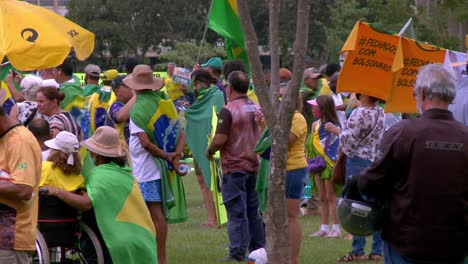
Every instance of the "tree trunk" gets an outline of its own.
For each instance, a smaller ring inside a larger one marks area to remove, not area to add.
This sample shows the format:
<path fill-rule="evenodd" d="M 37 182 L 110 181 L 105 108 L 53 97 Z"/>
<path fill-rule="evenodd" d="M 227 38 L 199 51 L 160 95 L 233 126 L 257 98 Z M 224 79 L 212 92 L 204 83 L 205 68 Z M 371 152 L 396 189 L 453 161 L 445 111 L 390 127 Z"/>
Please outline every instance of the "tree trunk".
<path fill-rule="evenodd" d="M 288 142 L 292 119 L 299 93 L 300 82 L 304 66 L 304 58 L 307 50 L 308 30 L 308 19 L 311 0 L 299 0 L 296 33 L 296 40 L 294 44 L 294 68 L 288 90 L 282 99 L 280 107 L 275 107 L 279 105 L 278 97 L 272 91 L 267 88 L 263 81 L 263 75 L 258 50 L 258 41 L 249 13 L 247 0 L 237 0 L 239 14 L 245 35 L 245 44 L 253 76 L 253 80 L 266 122 L 271 131 L 272 139 L 270 175 L 268 190 L 267 212 L 265 217 L 266 223 L 267 243 L 266 248 L 270 264 L 279 264 L 290 263 L 290 247 L 285 192 L 285 179 Z M 269 0 L 270 20 L 270 48 L 272 65 L 271 74 L 273 87 L 279 84 L 279 58 L 278 25 L 279 5 L 277 0 Z"/>

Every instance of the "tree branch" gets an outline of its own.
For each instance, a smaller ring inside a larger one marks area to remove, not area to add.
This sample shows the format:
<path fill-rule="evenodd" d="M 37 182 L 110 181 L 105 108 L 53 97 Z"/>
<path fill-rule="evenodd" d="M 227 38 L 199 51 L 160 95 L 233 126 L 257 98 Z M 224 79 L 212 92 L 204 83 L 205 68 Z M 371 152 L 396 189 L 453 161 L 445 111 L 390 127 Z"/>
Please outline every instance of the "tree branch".
<path fill-rule="evenodd" d="M 258 42 L 255 30 L 253 26 L 248 7 L 248 0 L 237 0 L 237 4 L 239 16 L 244 31 L 245 39 L 245 46 L 251 68 L 254 85 L 260 102 L 267 126 L 271 128 L 275 126 L 277 122 L 277 108 L 273 108 L 271 101 L 271 93 L 266 86 L 263 80 L 263 73 L 258 48 Z"/>
<path fill-rule="evenodd" d="M 271 74 L 271 84 L 270 88 L 272 95 L 272 105 L 274 109 L 278 109 L 279 99 L 280 82 L 279 75 L 280 56 L 279 35 L 279 21 L 280 5 L 279 0 L 268 0 L 269 12 L 269 44 L 271 63 L 270 76 Z"/>
<path fill-rule="evenodd" d="M 296 34 L 294 46 L 294 64 L 293 68 L 292 79 L 289 83 L 287 92 L 282 99 L 283 102 L 280 107 L 279 118 L 280 126 L 290 127 L 291 125 L 292 117 L 298 100 L 300 83 L 304 68 L 304 61 L 307 50 L 309 26 L 308 18 L 309 18 L 311 4 L 311 0 L 299 0 L 298 4 L 298 8 L 296 30 Z"/>

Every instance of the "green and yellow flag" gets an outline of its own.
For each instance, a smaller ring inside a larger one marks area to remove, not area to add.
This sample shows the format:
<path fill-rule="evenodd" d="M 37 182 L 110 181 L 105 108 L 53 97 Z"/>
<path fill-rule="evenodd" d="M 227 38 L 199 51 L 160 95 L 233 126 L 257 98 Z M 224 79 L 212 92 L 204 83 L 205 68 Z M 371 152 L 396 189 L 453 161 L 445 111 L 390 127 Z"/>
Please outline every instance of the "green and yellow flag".
<path fill-rule="evenodd" d="M 10 72 L 10 70 L 17 71 L 10 63 L 1 66 L 0 71 L 0 80 L 1 84 L 0 89 L 0 107 L 3 107 L 5 111 L 9 114 L 11 110 L 16 103 L 14 99 L 12 97 L 8 87 L 5 81 L 6 78 Z M 15 81 L 14 83 L 17 90 L 21 90 L 20 86 Z"/>
<path fill-rule="evenodd" d="M 236 0 L 213 0 L 208 19 L 208 27 L 225 38 L 225 42 L 228 59 L 238 59 L 242 60 L 247 68 L 249 68 L 248 59 L 244 43 L 244 33 L 239 18 Z"/>
<path fill-rule="evenodd" d="M 136 181 L 128 167 L 121 167 L 113 163 L 100 165 L 93 169 L 86 182 L 87 191 L 93 205 L 97 223 L 100 231 L 114 263 L 136 264 L 143 263 L 157 263 L 155 229 L 140 190 Z"/>
<path fill-rule="evenodd" d="M 164 92 L 148 90 L 138 94 L 136 102 L 130 113 L 130 118 L 135 124 L 146 132 L 152 143 L 167 152 L 174 152 L 176 147 L 180 131 L 177 111 L 172 102 Z M 185 191 L 181 177 L 175 173 L 171 164 L 161 158 L 153 156 L 154 161 L 160 170 L 161 176 L 161 185 L 162 207 L 168 223 L 178 223 L 186 221 L 188 217 L 186 209 Z"/>

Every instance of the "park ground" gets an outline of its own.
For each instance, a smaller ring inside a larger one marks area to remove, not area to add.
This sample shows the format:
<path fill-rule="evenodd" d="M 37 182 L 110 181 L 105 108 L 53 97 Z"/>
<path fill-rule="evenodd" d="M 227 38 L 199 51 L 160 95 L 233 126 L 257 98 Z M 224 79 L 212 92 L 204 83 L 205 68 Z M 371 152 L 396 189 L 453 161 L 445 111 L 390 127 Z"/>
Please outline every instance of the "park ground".
<path fill-rule="evenodd" d="M 217 263 L 228 254 L 228 247 L 229 243 L 226 225 L 219 229 L 203 227 L 201 225 L 206 219 L 206 212 L 202 205 L 202 199 L 200 189 L 193 171 L 183 178 L 185 189 L 189 218 L 185 223 L 169 225 L 169 229 L 167 247 L 168 259 L 169 263 L 175 264 L 190 263 L 205 264 Z M 302 230 L 302 242 L 300 258 L 300 263 L 317 264 L 329 264 L 336 263 L 336 258 L 346 254 L 351 250 L 351 241 L 343 239 L 310 238 L 308 235 L 316 231 L 320 225 L 320 216 L 316 215 L 306 215 L 301 218 Z M 366 253 L 370 251 L 371 238 L 368 238 Z M 342 230 L 342 234 L 346 233 Z"/>

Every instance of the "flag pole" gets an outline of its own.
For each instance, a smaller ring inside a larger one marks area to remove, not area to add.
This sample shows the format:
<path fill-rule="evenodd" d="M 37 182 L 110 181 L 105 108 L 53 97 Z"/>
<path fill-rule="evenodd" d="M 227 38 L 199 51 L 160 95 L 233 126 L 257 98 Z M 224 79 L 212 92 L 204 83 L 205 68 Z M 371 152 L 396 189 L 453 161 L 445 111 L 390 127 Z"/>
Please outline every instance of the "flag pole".
<path fill-rule="evenodd" d="M 205 41 L 207 31 L 208 27 L 208 23 L 209 17 L 208 19 L 209 15 L 210 15 L 214 0 L 212 0 L 210 6 L 209 11 L 205 20 L 205 26 L 204 31 L 200 45 L 197 57 L 196 64 L 199 64 L 199 61 L 202 48 Z"/>
<path fill-rule="evenodd" d="M 411 23 L 412 22 L 412 18 L 410 18 L 400 31 L 398 34 L 398 36 L 402 36 L 405 32 Z"/>

